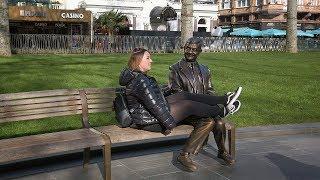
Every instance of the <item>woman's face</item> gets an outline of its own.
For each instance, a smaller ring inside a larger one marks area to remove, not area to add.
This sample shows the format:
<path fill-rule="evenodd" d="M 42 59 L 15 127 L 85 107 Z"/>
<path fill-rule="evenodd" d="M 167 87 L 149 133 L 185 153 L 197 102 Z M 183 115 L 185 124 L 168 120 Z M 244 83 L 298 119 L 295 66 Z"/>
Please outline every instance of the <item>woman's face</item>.
<path fill-rule="evenodd" d="M 150 53 L 146 51 L 144 54 L 142 59 L 139 65 L 140 71 L 142 72 L 146 72 L 150 70 L 151 70 L 151 63 L 154 61 L 152 61 Z"/>

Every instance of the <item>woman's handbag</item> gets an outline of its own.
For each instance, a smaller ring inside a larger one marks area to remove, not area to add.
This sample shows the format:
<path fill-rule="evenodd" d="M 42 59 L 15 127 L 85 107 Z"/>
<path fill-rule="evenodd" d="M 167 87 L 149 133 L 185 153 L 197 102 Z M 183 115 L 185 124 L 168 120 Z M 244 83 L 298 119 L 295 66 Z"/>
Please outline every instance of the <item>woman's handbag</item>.
<path fill-rule="evenodd" d="M 127 102 L 124 91 L 123 89 L 117 89 L 116 92 L 116 97 L 114 101 L 113 102 L 115 111 L 116 119 L 120 126 L 124 128 L 127 127 L 129 127 L 132 123 L 132 119 L 129 110 L 127 106 Z"/>

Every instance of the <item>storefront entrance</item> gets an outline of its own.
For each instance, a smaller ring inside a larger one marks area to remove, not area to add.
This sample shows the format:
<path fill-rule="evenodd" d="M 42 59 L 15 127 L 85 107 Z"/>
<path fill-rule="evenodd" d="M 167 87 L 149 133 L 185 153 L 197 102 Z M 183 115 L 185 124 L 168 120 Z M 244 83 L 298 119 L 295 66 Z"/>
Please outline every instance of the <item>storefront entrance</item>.
<path fill-rule="evenodd" d="M 70 28 L 71 30 L 70 29 L 71 35 L 82 35 L 83 34 L 82 31 L 82 25 L 80 24 L 71 24 Z"/>

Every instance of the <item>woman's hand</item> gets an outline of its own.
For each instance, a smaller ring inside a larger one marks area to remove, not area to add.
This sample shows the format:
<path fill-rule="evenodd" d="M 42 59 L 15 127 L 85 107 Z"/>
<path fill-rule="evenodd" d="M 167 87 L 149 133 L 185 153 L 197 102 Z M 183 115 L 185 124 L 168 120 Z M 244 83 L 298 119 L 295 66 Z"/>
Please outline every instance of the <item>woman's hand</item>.
<path fill-rule="evenodd" d="M 166 136 L 170 134 L 171 132 L 171 130 L 167 129 L 161 133 Z"/>

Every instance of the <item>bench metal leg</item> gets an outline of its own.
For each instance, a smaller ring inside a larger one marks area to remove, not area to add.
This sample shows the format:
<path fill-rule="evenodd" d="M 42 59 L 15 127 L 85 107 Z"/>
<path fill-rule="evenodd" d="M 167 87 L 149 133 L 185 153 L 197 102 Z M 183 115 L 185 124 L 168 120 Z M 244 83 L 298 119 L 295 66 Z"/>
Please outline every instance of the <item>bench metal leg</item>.
<path fill-rule="evenodd" d="M 111 142 L 109 137 L 105 135 L 105 144 L 103 148 L 104 168 L 105 166 L 104 179 L 107 180 L 111 180 Z"/>
<path fill-rule="evenodd" d="M 104 172 L 103 177 L 104 175 L 104 180 L 111 180 L 111 140 L 109 136 L 94 129 L 95 128 L 90 128 L 91 131 L 98 134 L 102 137 L 104 141 L 103 152 Z"/>
<path fill-rule="evenodd" d="M 85 148 L 83 152 L 83 168 L 87 168 L 89 164 L 90 160 L 90 148 Z"/>

